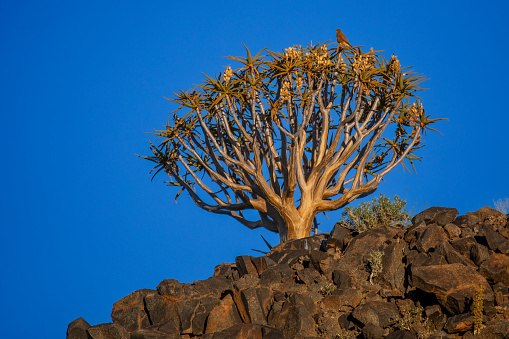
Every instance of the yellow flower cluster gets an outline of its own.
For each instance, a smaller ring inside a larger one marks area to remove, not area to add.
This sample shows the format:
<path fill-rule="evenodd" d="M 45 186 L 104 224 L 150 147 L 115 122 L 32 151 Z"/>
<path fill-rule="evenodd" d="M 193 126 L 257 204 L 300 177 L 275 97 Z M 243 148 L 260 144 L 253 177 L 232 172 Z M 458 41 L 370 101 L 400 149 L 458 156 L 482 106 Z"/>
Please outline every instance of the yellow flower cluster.
<path fill-rule="evenodd" d="M 316 55 L 316 59 L 318 66 L 327 66 L 331 64 L 331 61 L 328 54 L 327 47 L 326 45 L 322 45 Z"/>
<path fill-rule="evenodd" d="M 353 67 L 353 68 L 359 72 L 359 73 L 370 69 L 374 67 L 376 62 L 375 57 L 372 55 L 360 55 L 354 60 Z"/>
<path fill-rule="evenodd" d="M 229 82 L 231 78 L 234 74 L 234 73 L 230 66 L 229 65 L 223 74 L 223 79 L 225 82 Z"/>
<path fill-rule="evenodd" d="M 413 104 L 408 111 L 411 117 L 417 117 L 421 114 L 423 107 L 422 103 L 418 103 L 416 106 L 416 103 L 413 103 Z"/>
<path fill-rule="evenodd" d="M 297 77 L 296 80 L 296 87 L 298 88 L 302 87 L 303 83 L 303 81 L 301 77 Z"/>
<path fill-rule="evenodd" d="M 290 47 L 285 49 L 285 51 L 283 55 L 283 58 L 289 60 L 299 59 L 301 57 L 302 49 L 301 51 L 301 46 L 297 45 L 293 46 L 295 47 Z"/>
<path fill-rule="evenodd" d="M 389 65 L 389 70 L 394 73 L 395 73 L 399 72 L 400 68 L 400 63 L 396 56 L 394 55 L 393 55 L 390 60 Z"/>
<path fill-rule="evenodd" d="M 290 84 L 288 81 L 284 81 L 281 90 L 280 94 L 282 100 L 287 100 L 291 98 L 290 89 Z"/>

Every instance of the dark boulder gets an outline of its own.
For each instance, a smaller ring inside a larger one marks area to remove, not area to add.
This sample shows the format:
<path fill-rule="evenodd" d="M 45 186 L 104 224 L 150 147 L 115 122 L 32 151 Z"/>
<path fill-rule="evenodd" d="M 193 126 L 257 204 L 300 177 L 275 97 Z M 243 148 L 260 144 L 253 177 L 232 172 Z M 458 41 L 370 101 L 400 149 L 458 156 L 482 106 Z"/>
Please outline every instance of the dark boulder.
<path fill-rule="evenodd" d="M 264 256 L 260 257 L 251 257 L 251 260 L 255 267 L 258 273 L 260 276 L 267 267 L 276 266 L 277 264 L 267 256 Z"/>
<path fill-rule="evenodd" d="M 158 293 L 154 290 L 146 289 L 136 291 L 114 303 L 111 315 L 113 322 L 121 325 L 129 331 L 134 331 L 134 330 L 147 327 L 151 325 L 149 317 L 145 309 L 145 304 L 144 300 L 147 295 L 152 295 Z"/>
<path fill-rule="evenodd" d="M 179 334 L 178 335 L 174 335 L 154 330 L 146 329 L 138 329 L 130 334 L 130 339 L 179 339 L 181 338 Z"/>
<path fill-rule="evenodd" d="M 207 318 L 210 313 L 220 302 L 218 298 L 210 296 L 209 297 L 195 298 L 187 298 L 182 300 L 177 303 L 178 311 L 180 315 L 181 323 L 181 333 L 184 334 L 200 335 L 204 333 Z"/>
<path fill-rule="evenodd" d="M 375 279 L 376 282 L 389 289 L 404 290 L 405 268 L 403 261 L 403 251 L 406 244 L 403 242 L 393 240 L 385 247 L 383 256 L 382 257 L 382 271 Z"/>
<path fill-rule="evenodd" d="M 322 247 L 322 243 L 328 238 L 328 235 L 324 233 L 320 233 L 312 236 L 299 239 L 291 240 L 279 245 L 273 247 L 271 252 L 277 252 L 285 250 L 307 250 L 305 251 L 314 250 L 318 250 Z"/>
<path fill-rule="evenodd" d="M 68 326 L 66 338 L 69 339 L 88 339 L 87 329 L 91 327 L 91 325 L 87 322 L 81 317 L 71 322 Z"/>
<path fill-rule="evenodd" d="M 219 332 L 226 329 L 243 322 L 240 316 L 236 306 L 231 295 L 227 294 L 220 302 L 217 306 L 212 309 L 207 318 L 205 330 L 205 333 L 212 333 Z"/>
<path fill-rule="evenodd" d="M 329 246 L 331 244 L 339 248 L 340 250 L 344 250 L 353 237 L 355 232 L 351 229 L 346 227 L 340 223 L 336 223 L 333 228 L 330 234 L 330 238 L 326 241 Z"/>
<path fill-rule="evenodd" d="M 258 272 L 255 266 L 251 260 L 251 257 L 246 255 L 241 255 L 243 256 L 237 256 L 236 259 L 236 266 L 239 273 L 240 278 L 241 277 L 246 274 L 254 275 L 258 276 Z"/>
<path fill-rule="evenodd" d="M 309 250 L 299 249 L 297 250 L 284 250 L 272 253 L 268 255 L 271 260 L 278 264 L 283 264 L 289 266 L 291 266 L 296 263 L 304 261 L 307 257 Z"/>
<path fill-rule="evenodd" d="M 87 329 L 88 334 L 91 339 L 129 339 L 129 332 L 125 328 L 120 325 L 116 323 L 104 323 L 106 324 L 101 324 L 93 326 Z"/>
<path fill-rule="evenodd" d="M 456 225 L 462 227 L 472 227 L 475 225 L 480 223 L 480 222 L 479 218 L 475 216 L 470 214 L 471 215 L 463 215 L 456 217 L 456 219 L 452 222 Z"/>
<path fill-rule="evenodd" d="M 473 316 L 468 313 L 464 314 L 460 314 L 449 317 L 444 327 L 445 331 L 448 333 L 454 333 L 465 332 L 473 328 Z"/>
<path fill-rule="evenodd" d="M 416 235 L 415 246 L 418 251 L 422 253 L 427 253 L 430 249 L 434 249 L 438 245 L 448 241 L 448 237 L 446 233 L 443 228 L 435 224 L 432 224 L 427 226 L 424 230 Z"/>
<path fill-rule="evenodd" d="M 435 253 L 439 254 L 445 258 L 448 264 L 460 263 L 461 264 L 469 267 L 477 271 L 477 266 L 470 259 L 463 255 L 457 252 L 454 247 L 447 242 L 444 242 L 437 245 L 435 249 Z"/>
<path fill-rule="evenodd" d="M 469 216 L 475 216 L 480 222 L 481 223 L 487 220 L 493 220 L 503 216 L 503 213 L 492 208 L 493 207 L 485 206 L 474 212 L 467 212 L 466 215 Z"/>
<path fill-rule="evenodd" d="M 171 300 L 178 300 L 182 299 L 185 295 L 185 291 L 184 287 L 190 284 L 181 283 L 174 279 L 164 279 L 157 287 L 158 293 L 162 295 Z"/>
<path fill-rule="evenodd" d="M 452 241 L 451 244 L 455 249 L 457 251 L 461 254 L 466 256 L 470 255 L 471 248 L 477 243 L 476 239 L 472 236 L 468 236 L 470 237 L 464 237 Z"/>
<path fill-rule="evenodd" d="M 262 308 L 256 288 L 249 288 L 236 292 L 235 293 L 235 301 L 240 314 L 245 323 L 252 323 L 262 325 L 266 325 L 266 315 L 263 308 Z"/>
<path fill-rule="evenodd" d="M 425 292 L 434 294 L 441 305 L 451 314 L 459 314 L 465 312 L 475 294 L 475 290 L 481 286 L 485 287 L 485 300 L 493 302 L 493 294 L 489 285 L 485 278 L 474 270 L 461 264 L 454 264 L 427 266 L 412 267 L 411 272 L 411 284 L 415 287 Z"/>
<path fill-rule="evenodd" d="M 173 322 L 173 327 L 178 329 L 180 326 L 180 320 L 179 316 L 176 302 L 171 301 L 157 293 L 150 293 L 144 296 L 144 300 L 145 308 L 149 318 L 151 324 L 160 324 L 169 322 Z M 169 324 L 166 325 L 168 328 Z"/>
<path fill-rule="evenodd" d="M 222 276 L 226 277 L 231 280 L 235 280 L 238 276 L 238 271 L 236 267 L 235 263 L 222 263 L 214 267 L 214 276 Z"/>
<path fill-rule="evenodd" d="M 192 297 L 201 297 L 210 296 L 219 298 L 224 292 L 232 289 L 232 284 L 230 280 L 225 277 L 221 276 L 214 276 L 204 280 L 194 281 L 189 287 L 188 297 L 192 294 Z"/>
<path fill-rule="evenodd" d="M 354 308 L 358 306 L 362 300 L 362 295 L 361 291 L 351 288 L 342 291 L 338 294 L 327 295 L 322 298 L 321 303 L 322 307 L 326 310 L 349 312 Z"/>
<path fill-rule="evenodd" d="M 461 228 L 456 225 L 452 223 L 448 223 L 443 227 L 444 229 L 447 233 L 450 239 L 458 239 L 461 235 Z"/>
<path fill-rule="evenodd" d="M 346 289 L 352 286 L 352 279 L 350 275 L 346 271 L 342 270 L 333 270 L 332 275 L 333 281 L 337 288 L 340 289 Z"/>
<path fill-rule="evenodd" d="M 396 305 L 392 303 L 380 301 L 370 301 L 359 305 L 356 307 L 352 313 L 352 317 L 354 318 L 365 326 L 371 324 L 384 328 L 386 328 L 396 323 L 399 319 L 399 311 Z"/>
<path fill-rule="evenodd" d="M 298 335 L 305 336 L 316 336 L 315 322 L 309 310 L 303 305 L 296 305 L 289 301 L 284 303 L 281 311 L 275 323 L 275 327 L 283 333 L 284 338 L 294 338 Z"/>
<path fill-rule="evenodd" d="M 427 224 L 436 223 L 441 226 L 443 226 L 454 221 L 459 212 L 456 208 L 436 207 L 431 207 L 419 213 L 412 218 L 412 223 L 417 224 L 423 221 Z"/>
<path fill-rule="evenodd" d="M 386 339 L 417 339 L 416 335 L 408 331 L 404 330 L 397 330 L 390 333 L 390 334 L 386 336 Z"/>
<path fill-rule="evenodd" d="M 505 254 L 495 253 L 490 256 L 481 264 L 479 272 L 484 276 L 490 281 L 494 283 L 502 283 L 509 287 L 509 256 L 503 255 Z"/>
<path fill-rule="evenodd" d="M 362 328 L 361 332 L 364 339 L 382 339 L 385 337 L 385 333 L 384 329 L 377 325 L 373 324 L 368 324 Z"/>
<path fill-rule="evenodd" d="M 212 337 L 214 339 L 243 339 L 247 338 L 260 339 L 263 337 L 262 326 L 254 324 L 246 324 L 238 324 L 222 331 L 214 333 Z"/>
<path fill-rule="evenodd" d="M 507 239 L 498 232 L 494 230 L 493 226 L 487 224 L 483 224 L 480 228 L 480 232 L 485 236 L 486 242 L 488 246 L 492 251 L 496 251 L 505 254 L 509 254 L 509 240 Z"/>
<path fill-rule="evenodd" d="M 379 250 L 386 241 L 392 239 L 400 230 L 396 227 L 386 226 L 384 227 L 374 228 L 363 232 L 350 241 L 342 256 L 338 261 L 334 260 L 336 267 L 348 272 L 348 273 L 352 278 L 352 283 L 356 283 L 368 280 L 369 274 L 366 270 L 366 264 L 374 251 Z"/>
<path fill-rule="evenodd" d="M 252 287 L 255 287 L 259 285 L 261 280 L 258 276 L 254 275 L 246 274 L 234 282 L 233 286 L 236 291 Z"/>
<path fill-rule="evenodd" d="M 323 276 L 315 269 L 313 268 L 304 268 L 304 269 L 297 271 L 296 275 L 297 281 L 302 283 L 309 287 L 314 284 L 320 282 L 324 280 Z"/>

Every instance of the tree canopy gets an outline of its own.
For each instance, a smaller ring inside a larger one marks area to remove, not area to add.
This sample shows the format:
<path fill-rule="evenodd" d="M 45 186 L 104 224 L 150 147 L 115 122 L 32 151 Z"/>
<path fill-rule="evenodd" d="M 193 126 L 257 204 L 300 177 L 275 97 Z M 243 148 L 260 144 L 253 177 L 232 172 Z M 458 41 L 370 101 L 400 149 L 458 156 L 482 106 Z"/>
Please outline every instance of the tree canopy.
<path fill-rule="evenodd" d="M 429 119 L 417 94 L 424 89 L 419 87 L 426 78 L 407 67 L 403 68 L 395 55 L 388 60 L 378 51 L 363 52 L 361 48 L 325 43 L 306 46 L 293 46 L 281 52 L 263 50 L 253 56 L 246 46 L 246 57 L 227 57 L 238 64 L 238 68 L 227 67 L 220 75 L 206 78 L 203 83 L 188 91 L 180 91 L 168 100 L 180 105 L 168 120 L 164 129 L 153 131 L 158 139 L 150 143 L 152 155 L 143 157 L 156 163 L 153 175 L 163 170 L 170 178 L 169 185 L 180 187 L 177 197 L 185 190 L 197 206 L 210 212 L 229 215 L 251 229 L 261 227 L 279 233 L 281 241 L 309 236 L 314 218 L 318 213 L 339 209 L 356 199 L 374 193 L 384 175 L 400 164 L 414 166 L 414 161 L 420 159 L 415 153 L 423 144 L 422 137 L 438 119 Z M 256 219 L 246 212 L 255 211 Z"/>

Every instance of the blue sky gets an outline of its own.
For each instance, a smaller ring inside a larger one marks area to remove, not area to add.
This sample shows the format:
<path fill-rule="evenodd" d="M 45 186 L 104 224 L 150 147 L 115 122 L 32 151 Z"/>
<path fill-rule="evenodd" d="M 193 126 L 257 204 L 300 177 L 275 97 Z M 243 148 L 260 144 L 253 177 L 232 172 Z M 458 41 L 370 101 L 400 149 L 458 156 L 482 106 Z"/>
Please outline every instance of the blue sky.
<path fill-rule="evenodd" d="M 156 287 L 165 277 L 190 282 L 211 276 L 215 265 L 265 247 L 258 230 L 251 231 L 227 217 L 214 215 L 198 209 L 185 194 L 174 204 L 175 190 L 164 185 L 164 175 L 150 181 L 150 163 L 134 156 L 149 153 L 146 133 L 163 125 L 174 107 L 162 98 L 181 88 L 188 89 L 202 81 L 202 72 L 213 76 L 232 63 L 222 57 L 244 55 L 243 41 L 253 52 L 266 47 L 278 51 L 293 45 L 335 40 L 335 29 L 341 27 L 351 43 L 396 54 L 403 66 L 410 66 L 430 79 L 424 86 L 430 89 L 422 95 L 427 114 L 450 119 L 436 124 L 444 135 L 431 132 L 424 140 L 423 161 L 416 164 L 417 174 L 398 168 L 386 176 L 377 193 L 405 196 L 409 205 L 456 207 L 462 214 L 493 204 L 493 200 L 509 196 L 508 155 L 509 110 L 506 99 L 508 91 L 508 7 L 505 1 L 323 1 L 312 4 L 308 1 L 195 1 L 191 2 L 153 1 L 4 1 L 0 4 L 1 50 L 2 153 L 0 209 L 2 277 L 0 281 L 2 334 L 7 338 L 63 338 L 68 323 L 80 316 L 92 324 L 108 322 L 112 304 L 137 289 Z M 340 210 L 323 220 L 322 231 L 329 231 L 340 216 Z M 277 235 L 261 231 L 273 243 L 277 243 Z"/>

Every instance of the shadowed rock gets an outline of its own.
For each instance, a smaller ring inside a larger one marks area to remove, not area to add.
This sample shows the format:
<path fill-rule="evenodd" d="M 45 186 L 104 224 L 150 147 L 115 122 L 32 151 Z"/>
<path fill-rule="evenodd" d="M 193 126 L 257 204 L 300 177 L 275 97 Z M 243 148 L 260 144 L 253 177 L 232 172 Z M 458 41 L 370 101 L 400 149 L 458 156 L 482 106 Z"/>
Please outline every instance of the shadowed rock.
<path fill-rule="evenodd" d="M 344 226 L 340 223 L 336 223 L 333 228 L 330 234 L 330 238 L 326 241 L 328 246 L 334 246 L 340 249 L 340 250 L 344 250 L 353 237 L 354 235 L 353 230 Z"/>
<path fill-rule="evenodd" d="M 405 267 L 403 260 L 405 243 L 393 240 L 384 250 L 384 254 L 382 257 L 382 272 L 375 279 L 375 281 L 388 288 L 404 291 Z"/>
<path fill-rule="evenodd" d="M 242 315 L 245 322 L 263 325 L 267 324 L 265 315 L 259 300 L 256 288 L 247 288 L 236 293 L 236 303 L 241 315 Z"/>
<path fill-rule="evenodd" d="M 322 242 L 328 238 L 327 234 L 318 234 L 312 236 L 299 239 L 291 240 L 284 243 L 276 246 L 272 248 L 271 252 L 278 252 L 286 250 L 303 250 L 307 251 L 312 250 L 318 250 L 322 247 Z"/>
<path fill-rule="evenodd" d="M 180 320 L 177 307 L 177 303 L 169 300 L 165 298 L 157 293 L 148 293 L 144 298 L 145 309 L 146 309 L 151 324 L 160 324 L 169 322 L 173 322 L 173 327 L 177 329 L 179 328 Z M 169 323 L 165 326 L 168 327 Z"/>
<path fill-rule="evenodd" d="M 444 328 L 447 333 L 454 333 L 465 332 L 473 328 L 473 316 L 470 314 L 458 314 L 460 315 L 455 315 L 451 317 L 449 317 L 444 327 Z"/>
<path fill-rule="evenodd" d="M 174 335 L 162 332 L 156 330 L 144 329 L 138 329 L 130 334 L 130 339 L 180 339 L 180 335 Z"/>
<path fill-rule="evenodd" d="M 455 264 L 427 266 L 423 266 L 412 268 L 412 285 L 425 292 L 434 294 L 441 305 L 451 314 L 458 314 L 462 313 L 466 310 L 475 294 L 475 289 L 481 286 L 485 287 L 485 300 L 489 301 L 493 301 L 493 294 L 489 285 L 484 277 L 472 269 L 463 265 Z"/>
<path fill-rule="evenodd" d="M 238 270 L 240 277 L 241 277 L 246 274 L 249 274 L 258 276 L 258 272 L 255 266 L 251 260 L 251 257 L 246 255 L 242 255 L 244 256 L 237 256 L 236 259 L 236 266 Z"/>
<path fill-rule="evenodd" d="M 404 330 L 397 330 L 393 332 L 386 336 L 386 339 L 417 339 L 416 335 L 408 331 Z"/>
<path fill-rule="evenodd" d="M 332 275 L 334 284 L 336 285 L 338 289 L 345 289 L 351 287 L 352 282 L 352 278 L 351 277 L 346 271 L 342 270 L 334 270 Z"/>
<path fill-rule="evenodd" d="M 372 324 L 367 324 L 367 325 L 363 327 L 361 333 L 362 331 L 363 338 L 370 339 L 383 339 L 385 333 L 384 329 L 379 326 Z"/>
<path fill-rule="evenodd" d="M 352 315 L 355 319 L 364 325 L 372 324 L 380 327 L 385 328 L 390 326 L 396 323 L 399 319 L 399 311 L 395 304 L 381 301 L 371 301 L 362 304 L 355 308 Z"/>
<path fill-rule="evenodd" d="M 242 339 L 246 338 L 261 339 L 263 335 L 261 326 L 253 324 L 239 324 L 219 332 L 215 333 L 212 337 L 214 339 Z"/>
<path fill-rule="evenodd" d="M 177 303 L 181 321 L 181 333 L 186 334 L 200 335 L 204 333 L 205 328 L 205 324 L 207 317 L 211 311 L 215 307 L 220 303 L 220 299 L 210 296 L 206 297 L 189 299 L 183 299 Z"/>
<path fill-rule="evenodd" d="M 275 323 L 276 328 L 280 330 L 283 334 L 284 338 L 294 338 L 298 335 L 307 336 L 316 336 L 315 322 L 309 310 L 303 304 L 297 305 L 289 301 L 284 303 L 281 311 Z"/>
<path fill-rule="evenodd" d="M 489 249 L 505 254 L 509 254 L 509 240 L 507 239 L 499 233 L 494 230 L 493 226 L 486 224 L 480 226 L 480 230 L 484 236 L 488 245 Z"/>
<path fill-rule="evenodd" d="M 219 332 L 235 325 L 242 323 L 242 321 L 232 297 L 228 294 L 223 298 L 217 306 L 212 309 L 207 319 L 205 333 L 212 333 Z"/>
<path fill-rule="evenodd" d="M 507 286 L 509 286 L 509 257 L 502 254 L 497 253 L 493 254 L 481 264 L 480 271 L 486 278 L 494 283 L 502 283 Z"/>

